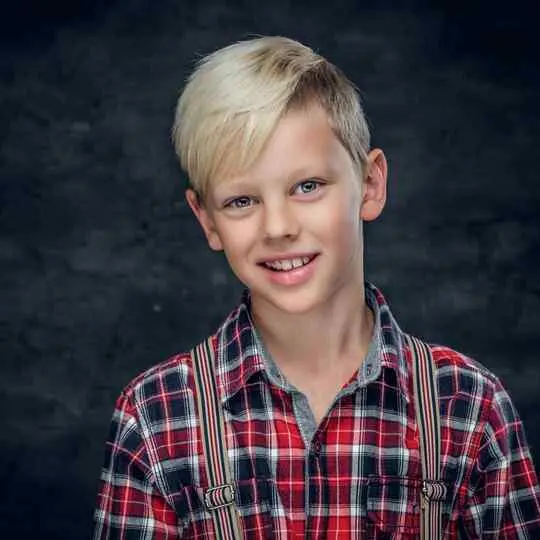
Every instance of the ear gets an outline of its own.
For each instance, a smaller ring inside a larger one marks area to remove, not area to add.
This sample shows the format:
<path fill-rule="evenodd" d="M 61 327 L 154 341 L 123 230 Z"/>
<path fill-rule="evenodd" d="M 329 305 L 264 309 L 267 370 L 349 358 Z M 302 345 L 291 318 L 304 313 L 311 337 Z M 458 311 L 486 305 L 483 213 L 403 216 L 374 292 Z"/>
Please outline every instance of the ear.
<path fill-rule="evenodd" d="M 223 250 L 222 242 L 217 231 L 215 223 L 210 213 L 195 191 L 191 189 L 187 189 L 185 194 L 186 200 L 200 224 L 203 230 L 210 248 L 215 251 L 219 251 Z"/>
<path fill-rule="evenodd" d="M 360 212 L 361 219 L 365 221 L 370 221 L 374 220 L 381 214 L 386 202 L 387 172 L 387 163 L 386 158 L 382 150 L 378 149 L 372 149 L 367 156 L 367 165 L 363 183 L 363 189 L 362 204 Z"/>

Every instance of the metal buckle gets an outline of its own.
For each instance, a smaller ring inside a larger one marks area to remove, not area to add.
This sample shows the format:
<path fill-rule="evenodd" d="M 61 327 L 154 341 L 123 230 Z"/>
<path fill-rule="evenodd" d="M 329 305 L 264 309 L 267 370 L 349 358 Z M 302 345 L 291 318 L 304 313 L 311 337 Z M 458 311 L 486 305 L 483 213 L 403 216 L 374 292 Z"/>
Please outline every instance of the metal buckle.
<path fill-rule="evenodd" d="M 214 510 L 234 504 L 235 500 L 236 492 L 232 484 L 224 484 L 218 486 L 212 487 L 206 490 L 204 494 L 204 501 L 208 510 Z"/>
<path fill-rule="evenodd" d="M 447 487 L 443 481 L 433 480 L 424 480 L 422 484 L 422 493 L 427 501 L 444 501 L 447 496 Z"/>

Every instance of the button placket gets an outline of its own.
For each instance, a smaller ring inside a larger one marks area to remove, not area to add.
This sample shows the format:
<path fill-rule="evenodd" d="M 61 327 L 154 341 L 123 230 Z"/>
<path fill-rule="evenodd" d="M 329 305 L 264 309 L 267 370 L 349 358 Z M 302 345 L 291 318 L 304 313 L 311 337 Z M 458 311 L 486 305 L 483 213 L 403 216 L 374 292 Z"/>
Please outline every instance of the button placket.
<path fill-rule="evenodd" d="M 367 362 L 365 366 L 364 372 L 366 377 L 370 377 L 373 372 L 373 366 L 371 362 Z"/>
<path fill-rule="evenodd" d="M 319 514 L 319 510 L 322 503 L 321 498 L 321 468 L 320 455 L 322 446 L 319 433 L 316 433 L 311 442 L 306 458 L 306 506 L 305 510 L 306 514 L 306 533 L 312 530 L 312 520 Z"/>

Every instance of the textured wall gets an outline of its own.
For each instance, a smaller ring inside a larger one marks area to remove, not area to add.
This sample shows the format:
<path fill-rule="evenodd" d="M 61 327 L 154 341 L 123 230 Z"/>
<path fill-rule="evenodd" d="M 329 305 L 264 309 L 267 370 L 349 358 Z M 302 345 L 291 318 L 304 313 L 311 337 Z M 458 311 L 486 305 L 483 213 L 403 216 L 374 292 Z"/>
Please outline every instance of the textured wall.
<path fill-rule="evenodd" d="M 0 537 L 22 539 L 39 537 L 45 539 L 88 538 L 104 443 L 115 397 L 136 373 L 197 341 L 216 326 L 238 299 L 240 289 L 220 256 L 209 251 L 183 200 L 183 181 L 168 139 L 175 99 L 195 56 L 251 34 L 284 34 L 307 42 L 341 66 L 362 89 L 376 144 L 386 149 L 391 169 L 388 206 L 382 218 L 367 228 L 367 277 L 384 290 L 403 327 L 431 341 L 445 343 L 473 356 L 503 378 L 522 415 L 538 465 L 540 456 L 538 424 L 540 289 L 537 280 L 540 190 L 537 175 L 540 91 L 534 8 L 508 10 L 492 2 L 488 10 L 470 2 L 466 12 L 452 12 L 451 3 L 413 2 L 398 10 L 391 2 L 377 2 L 378 9 L 359 9 L 356 2 L 309 3 L 309 9 L 299 2 L 131 1 L 32 2 L 27 0 L 3 9 L 1 38 L 0 260 L 1 264 L 0 463 L 1 478 Z"/>

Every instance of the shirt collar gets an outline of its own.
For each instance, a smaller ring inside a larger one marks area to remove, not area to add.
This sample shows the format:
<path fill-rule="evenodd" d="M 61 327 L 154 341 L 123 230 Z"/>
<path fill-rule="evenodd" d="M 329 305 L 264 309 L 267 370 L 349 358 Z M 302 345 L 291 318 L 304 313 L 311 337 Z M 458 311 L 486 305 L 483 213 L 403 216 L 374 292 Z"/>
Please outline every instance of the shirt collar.
<path fill-rule="evenodd" d="M 409 373 L 407 366 L 407 360 L 405 336 L 394 317 L 384 296 L 380 290 L 370 283 L 366 282 L 365 287 L 367 303 L 375 314 L 375 321 L 371 347 L 376 342 L 376 358 L 381 369 L 386 368 L 395 370 L 399 387 L 408 403 L 410 398 Z M 367 369 L 368 365 L 365 361 L 361 372 Z M 378 368 L 376 375 L 373 380 L 381 374 Z M 366 372 L 366 378 L 370 377 Z"/>
<path fill-rule="evenodd" d="M 215 338 L 217 347 L 216 364 L 216 378 L 222 402 L 226 402 L 232 397 L 257 374 L 266 372 L 271 381 L 276 379 L 276 365 L 269 365 L 265 358 L 265 351 L 258 337 L 250 312 L 250 295 L 247 289 L 243 292 L 240 304 L 232 311 L 216 333 Z M 368 353 L 358 373 L 358 383 L 362 385 L 368 384 L 379 377 L 382 369 L 386 368 L 395 370 L 399 386 L 407 401 L 409 400 L 409 385 L 403 333 L 395 320 L 381 291 L 371 284 L 366 282 L 365 287 L 366 302 L 374 314 L 374 331 Z"/>

